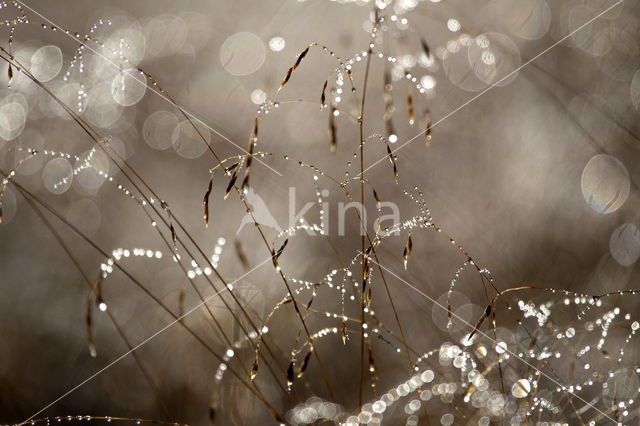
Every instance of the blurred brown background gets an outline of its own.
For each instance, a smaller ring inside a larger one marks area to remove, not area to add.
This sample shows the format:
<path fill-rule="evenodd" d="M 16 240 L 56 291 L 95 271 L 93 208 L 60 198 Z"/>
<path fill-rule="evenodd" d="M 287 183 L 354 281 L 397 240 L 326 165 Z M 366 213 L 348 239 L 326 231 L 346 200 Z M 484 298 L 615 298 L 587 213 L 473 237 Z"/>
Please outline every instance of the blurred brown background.
<path fill-rule="evenodd" d="M 415 213 L 400 188 L 421 187 L 437 224 L 448 230 L 481 264 L 491 270 L 500 288 L 523 283 L 600 293 L 636 285 L 640 238 L 637 230 L 640 78 L 640 11 L 636 2 L 627 1 L 519 71 L 514 78 L 491 90 L 437 125 L 429 148 L 420 137 L 398 152 L 401 185 L 393 184 L 387 160 L 374 167 L 367 175 L 382 198 L 398 201 L 402 212 Z M 368 42 L 367 24 L 372 7 L 368 2 L 345 3 L 325 0 L 149 1 L 30 1 L 26 4 L 60 26 L 84 33 L 99 19 L 112 19 L 113 26 L 95 31 L 117 45 L 121 36 L 129 39 L 127 51 L 179 104 L 242 148 L 246 147 L 257 105 L 265 98 L 318 100 L 324 79 L 336 65 L 326 54 L 313 49 L 285 89 L 274 98 L 281 78 L 301 50 L 314 41 L 327 45 L 343 58 L 364 50 Z M 5 222 L 0 228 L 0 422 L 21 422 L 127 350 L 109 322 L 95 313 L 97 357 L 92 359 L 86 346 L 85 316 L 86 286 L 64 252 L 11 184 L 5 196 Z M 530 0 L 449 0 L 436 3 L 421 1 L 405 14 L 412 29 L 385 33 L 385 52 L 400 58 L 421 55 L 420 36 L 441 56 L 431 69 L 416 65 L 415 74 L 436 86 L 417 99 L 420 111 L 428 105 L 436 122 L 490 86 L 485 80 L 465 77 L 470 69 L 466 46 L 447 45 L 463 32 L 474 37 L 486 32 L 507 47 L 501 72 L 515 69 L 615 2 L 600 0 L 540 1 Z M 212 254 L 218 236 L 228 239 L 219 261 L 222 272 L 232 278 L 244 272 L 232 249 L 243 212 L 237 199 L 221 200 L 225 183 L 215 182 L 211 227 L 203 228 L 201 202 L 214 159 L 200 152 L 192 134 L 164 149 L 173 120 L 182 119 L 173 107 L 149 90 L 134 106 L 121 107 L 106 99 L 99 82 L 112 80 L 119 70 L 87 52 L 86 80 L 89 96 L 83 113 L 106 134 L 119 139 L 127 159 L 183 220 L 203 248 Z M 50 157 L 18 172 L 16 180 L 55 207 L 108 252 L 117 247 L 167 250 L 137 206 L 110 185 L 79 175 L 63 195 L 51 194 L 42 170 Z M 156 379 L 173 420 L 205 425 L 217 364 L 181 329 L 174 327 L 137 351 Z M 339 120 L 338 153 L 328 153 L 327 114 L 315 105 L 284 105 L 261 123 L 259 149 L 290 154 L 341 176 L 357 145 L 357 126 Z M 43 415 L 82 414 L 164 418 L 159 403 L 129 356 L 47 410 Z M 93 144 L 72 122 L 58 116 L 42 92 L 17 79 L 12 88 L 1 92 L 4 99 L 18 90 L 28 109 L 23 132 L 13 140 L 0 142 L 0 163 L 5 171 L 16 165 L 14 146 L 39 147 L 81 155 Z M 401 271 L 402 237 L 380 249 L 389 267 L 437 299 L 445 292 L 460 259 L 440 241 L 428 236 L 414 239 L 413 270 Z M 170 320 L 117 271 L 105 283 L 105 298 L 132 342 L 142 341 Z M 298 205 L 316 199 L 310 173 L 283 162 L 264 160 L 285 175 L 281 177 L 257 162 L 252 183 L 278 221 L 286 220 L 289 185 L 297 185 Z M 12 49 L 44 74 L 54 73 L 56 54 L 44 52 L 44 63 L 31 57 L 41 46 L 60 46 L 63 68 L 46 84 L 63 91 L 63 77 L 77 45 L 67 36 L 34 25 L 17 27 Z M 167 255 L 158 261 L 127 260 L 135 275 L 172 308 L 177 306 L 180 289 L 187 291 L 186 306 L 194 306 L 197 299 Z M 292 242 L 282 264 L 303 279 L 318 279 L 335 265 L 334 253 L 322 238 L 303 237 Z M 413 343 L 427 351 L 430 340 L 448 338 L 444 330 L 431 326 L 434 307 L 397 282 L 393 289 Z M 239 294 L 263 316 L 285 292 L 269 265 L 243 279 Z M 383 61 L 373 61 L 366 133 L 383 132 L 382 109 Z M 251 424 L 259 418 L 233 381 L 225 378 L 223 393 L 231 414 L 219 421 Z M 54 220 L 91 280 L 97 275 L 102 257 Z M 395 123 L 400 144 L 419 133 L 422 127 L 407 125 L 404 82 L 397 83 Z M 338 349 L 331 358 L 333 380 L 338 384 L 356 361 L 356 345 Z M 343 259 L 350 259 L 359 247 L 356 221 L 351 222 L 346 236 L 329 235 Z M 250 226 L 238 234 L 253 267 L 268 256 Z M 236 155 L 241 150 L 210 131 L 211 144 L 221 156 Z M 478 283 L 463 279 L 459 285 L 472 303 L 483 304 Z M 272 332 L 287 334 L 295 316 L 283 316 L 272 323 Z M 186 320 L 214 339 L 201 311 Z M 215 313 L 237 334 L 219 301 L 213 303 Z M 385 154 L 382 146 L 367 151 L 369 165 Z M 356 384 L 346 380 L 340 387 L 346 401 Z M 337 187 L 326 184 L 332 203 L 342 199 Z M 172 113 L 146 124 L 149 117 L 160 110 Z M 458 33 L 448 27 L 452 18 L 462 25 Z M 610 155 L 585 168 L 597 154 Z M 377 308 L 384 317 L 389 308 L 383 304 Z M 357 80 L 363 65 L 354 65 Z"/>

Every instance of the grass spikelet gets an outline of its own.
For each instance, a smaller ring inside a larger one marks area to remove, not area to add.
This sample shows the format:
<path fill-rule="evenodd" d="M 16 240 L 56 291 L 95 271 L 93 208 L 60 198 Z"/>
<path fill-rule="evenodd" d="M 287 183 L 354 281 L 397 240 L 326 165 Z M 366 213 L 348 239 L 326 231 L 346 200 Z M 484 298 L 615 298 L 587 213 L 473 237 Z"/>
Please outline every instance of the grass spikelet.
<path fill-rule="evenodd" d="M 247 158 L 245 174 L 241 187 L 242 192 L 247 195 L 249 188 L 249 183 L 251 166 L 252 164 L 253 154 L 255 143 L 251 141 L 249 149 L 249 155 Z"/>
<path fill-rule="evenodd" d="M 375 189 L 376 188 L 372 188 L 373 195 L 374 199 L 376 202 L 378 206 L 381 202 L 380 198 Z"/>
<path fill-rule="evenodd" d="M 171 236 L 171 239 L 175 250 L 176 249 L 177 250 L 176 244 L 177 238 L 176 232 L 172 221 L 172 216 L 168 205 L 165 201 L 161 201 L 161 207 L 167 214 Z"/>
<path fill-rule="evenodd" d="M 337 130 L 335 122 L 335 107 L 331 106 L 329 116 L 329 126 L 328 131 L 330 139 L 330 152 L 336 152 L 337 148 Z"/>
<path fill-rule="evenodd" d="M 257 375 L 258 371 L 258 358 L 256 357 L 252 366 L 252 368 L 250 374 L 250 380 L 253 381 Z"/>
<path fill-rule="evenodd" d="M 249 188 L 249 177 L 248 171 L 243 180 L 241 187 L 242 192 L 245 194 L 248 192 Z"/>
<path fill-rule="evenodd" d="M 288 243 L 288 239 L 286 239 L 282 245 L 278 250 L 277 252 L 272 251 L 272 258 L 273 264 L 277 271 L 280 271 L 279 260 L 279 258 L 284 250 Z"/>
<path fill-rule="evenodd" d="M 370 265 L 368 261 L 368 257 L 366 255 L 365 258 L 363 260 L 364 264 L 363 273 L 362 280 L 363 278 L 363 290 L 365 285 L 370 273 Z"/>
<path fill-rule="evenodd" d="M 322 109 L 325 107 L 326 95 L 327 94 L 325 94 L 328 82 L 326 79 L 323 85 L 320 101 L 320 109 Z"/>
<path fill-rule="evenodd" d="M 8 87 L 12 87 L 11 86 L 13 79 L 13 70 L 11 64 L 9 64 L 8 69 Z"/>
<path fill-rule="evenodd" d="M 205 227 L 208 227 L 209 219 L 209 201 L 213 186 L 213 173 L 210 178 L 207 190 L 202 201 L 204 210 L 203 214 L 205 225 Z"/>
<path fill-rule="evenodd" d="M 289 81 L 294 70 L 296 70 L 306 56 L 309 50 L 310 46 L 309 46 L 301 52 L 298 56 L 293 66 L 288 69 L 279 87 L 278 91 L 280 91 L 288 82 Z"/>
<path fill-rule="evenodd" d="M 480 327 L 485 320 L 492 314 L 492 306 L 490 303 L 487 307 L 485 312 L 478 321 L 475 326 L 473 330 L 469 335 L 466 340 L 470 342 L 474 335 L 478 332 Z"/>
<path fill-rule="evenodd" d="M 390 161 L 393 166 L 393 171 L 394 179 L 397 181 L 399 175 L 394 156 L 389 145 L 388 141 L 385 141 L 386 143 L 387 154 Z"/>
<path fill-rule="evenodd" d="M 415 121 L 414 108 L 413 103 L 413 99 L 411 93 L 409 93 L 407 97 L 407 104 L 408 120 L 410 125 L 413 125 Z"/>
<path fill-rule="evenodd" d="M 286 85 L 290 78 L 293 71 L 293 67 L 290 67 L 286 73 L 279 87 L 278 91 L 280 90 Z"/>
<path fill-rule="evenodd" d="M 403 256 L 403 260 L 405 271 L 407 268 L 408 260 L 412 250 L 412 239 L 411 232 L 409 232 L 408 236 L 404 250 Z"/>
<path fill-rule="evenodd" d="M 170 222 L 169 226 L 170 228 L 171 238 L 174 245 L 175 246 L 177 238 L 176 232 L 174 227 L 172 222 L 171 224 Z"/>
<path fill-rule="evenodd" d="M 251 165 L 252 167 L 254 149 L 258 139 L 259 119 L 256 117 L 254 121 L 254 126 L 251 135 L 249 144 L 247 160 L 246 159 L 245 177 L 242 182 L 241 189 L 244 194 L 248 193 Z"/>
<path fill-rule="evenodd" d="M 288 239 L 286 239 L 276 254 L 276 257 L 280 257 L 280 256 L 284 250 L 288 243 Z"/>
<path fill-rule="evenodd" d="M 309 51 L 309 48 L 311 47 L 308 46 L 300 53 L 293 67 L 294 71 L 299 66 L 302 61 L 306 56 Z"/>
<path fill-rule="evenodd" d="M 224 170 L 227 175 L 231 175 L 237 168 L 239 164 L 237 161 L 236 163 L 233 164 Z"/>
<path fill-rule="evenodd" d="M 226 189 L 224 195 L 224 199 L 226 200 L 231 191 L 235 184 L 237 179 L 237 171 L 238 170 L 234 171 L 232 176 Z"/>
<path fill-rule="evenodd" d="M 287 369 L 286 377 L 287 389 L 290 390 L 293 383 L 295 374 L 294 373 L 294 363 L 295 362 L 291 361 Z"/>
<path fill-rule="evenodd" d="M 313 347 L 311 347 L 309 351 L 307 353 L 300 368 L 299 369 L 297 375 L 298 378 L 302 377 L 308 366 L 312 352 L 313 352 Z"/>
<path fill-rule="evenodd" d="M 429 146 L 432 138 L 432 125 L 431 116 L 429 111 L 428 109 L 425 113 L 426 125 L 424 136 L 425 144 L 427 146 Z"/>

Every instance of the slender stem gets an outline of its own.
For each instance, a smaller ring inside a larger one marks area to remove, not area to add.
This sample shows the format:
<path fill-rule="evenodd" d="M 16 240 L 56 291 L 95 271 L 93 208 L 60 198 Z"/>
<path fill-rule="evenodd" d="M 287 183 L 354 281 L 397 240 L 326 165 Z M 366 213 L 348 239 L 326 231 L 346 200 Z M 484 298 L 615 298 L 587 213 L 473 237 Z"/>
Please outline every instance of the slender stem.
<path fill-rule="evenodd" d="M 375 40 L 375 34 L 378 22 L 375 22 L 367 53 L 361 103 L 360 108 L 360 114 L 358 119 L 359 135 L 360 182 L 360 199 L 361 207 L 364 212 L 365 200 L 365 193 L 364 188 L 365 184 L 364 167 L 364 145 L 365 141 L 364 130 L 364 112 L 368 79 L 370 69 L 372 48 Z M 362 270 L 363 282 L 362 282 L 360 303 L 361 325 L 364 326 L 364 313 L 366 293 L 366 283 L 367 279 L 365 275 L 366 264 L 368 260 L 364 255 L 365 251 L 366 231 L 366 224 L 364 215 L 363 214 L 360 221 L 361 245 L 361 251 L 363 255 L 362 264 Z M 365 359 L 365 338 L 363 332 L 360 339 L 360 375 L 358 396 L 359 408 L 363 403 L 363 390 Z"/>

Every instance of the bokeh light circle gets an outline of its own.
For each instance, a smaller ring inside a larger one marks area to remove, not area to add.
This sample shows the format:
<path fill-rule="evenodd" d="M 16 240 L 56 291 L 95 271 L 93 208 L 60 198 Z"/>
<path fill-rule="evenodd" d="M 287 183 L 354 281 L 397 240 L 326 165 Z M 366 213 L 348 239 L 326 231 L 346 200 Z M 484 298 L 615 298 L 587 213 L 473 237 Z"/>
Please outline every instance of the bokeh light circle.
<path fill-rule="evenodd" d="M 180 122 L 179 126 L 175 128 L 174 132 L 176 136 L 174 140 L 173 145 L 177 153 L 182 157 L 188 159 L 193 159 L 202 155 L 207 149 L 207 145 L 210 141 L 210 131 L 203 123 L 193 119 L 193 125 L 189 120 L 184 120 Z M 206 140 L 206 144 L 202 139 L 200 135 Z"/>
<path fill-rule="evenodd" d="M 517 76 L 517 70 L 521 63 L 521 58 L 519 49 L 515 43 L 506 35 L 494 32 L 490 32 L 477 36 L 475 42 L 470 45 L 468 51 L 468 57 L 469 63 L 475 74 L 479 78 L 486 84 L 495 84 L 501 86 L 505 86 L 512 82 Z"/>
<path fill-rule="evenodd" d="M 507 26 L 512 33 L 525 40 L 536 40 L 541 38 L 548 32 L 551 21 L 551 11 L 549 5 L 546 0 L 516 0 L 511 2 L 512 6 L 509 11 L 511 19 L 508 21 Z"/>
<path fill-rule="evenodd" d="M 583 196 L 588 205 L 596 212 L 602 214 L 608 214 L 614 212 L 622 206 L 628 197 L 630 190 L 630 179 L 627 171 L 625 167 L 620 161 L 613 157 L 605 154 L 598 154 L 591 158 L 583 170 L 581 182 Z"/>
<path fill-rule="evenodd" d="M 58 46 L 52 45 L 40 47 L 32 56 L 31 59 L 31 72 L 40 82 L 48 82 L 57 76 L 62 69 L 63 61 L 62 51 Z"/>
<path fill-rule="evenodd" d="M 104 47 L 102 51 L 103 55 L 115 62 L 121 61 L 122 57 L 125 57 L 130 65 L 137 65 L 144 57 L 146 45 L 145 37 L 142 32 L 140 24 L 136 21 L 131 21 L 130 18 L 124 18 L 121 23 L 121 27 L 115 30 L 107 39 Z M 114 67 L 111 63 L 106 65 L 110 67 Z"/>
<path fill-rule="evenodd" d="M 443 67 L 446 74 L 450 81 L 457 86 L 465 90 L 475 92 L 485 89 L 486 85 L 471 69 L 468 57 L 468 47 L 463 47 L 452 52 L 452 51 L 445 49 L 441 51 Z"/>
<path fill-rule="evenodd" d="M 181 16 L 177 16 L 170 14 L 163 14 L 149 20 L 144 26 L 144 34 L 146 38 L 146 53 L 147 57 L 157 57 L 173 55 L 179 52 L 183 49 L 189 33 L 189 28 L 185 19 Z"/>
<path fill-rule="evenodd" d="M 59 82 L 57 81 L 52 84 L 50 88 L 55 94 L 64 104 L 69 106 L 77 113 L 84 113 L 86 106 L 86 99 L 82 98 L 83 101 L 80 100 L 82 90 L 79 84 L 74 82 Z M 63 108 L 57 100 L 48 97 L 44 100 L 47 102 L 48 109 L 45 114 L 62 118 L 70 121 L 73 117 Z"/>
<path fill-rule="evenodd" d="M 44 186 L 51 192 L 55 194 L 61 194 L 67 191 L 71 185 L 73 180 L 73 169 L 69 161 L 64 158 L 54 158 L 49 161 L 43 169 L 42 176 Z"/>
<path fill-rule="evenodd" d="M 27 116 L 25 109 L 19 102 L 10 102 L 0 106 L 0 137 L 5 140 L 13 140 L 21 134 L 24 129 Z"/>
<path fill-rule="evenodd" d="M 114 100 L 119 104 L 125 106 L 130 106 L 135 104 L 141 100 L 145 93 L 146 89 L 146 78 L 141 72 L 134 68 L 130 68 L 120 72 L 113 78 L 111 86 L 111 92 Z"/>
<path fill-rule="evenodd" d="M 94 190 L 100 187 L 108 177 L 110 160 L 99 148 L 94 148 L 83 153 L 75 163 L 76 179 L 78 183 L 86 189 Z"/>
<path fill-rule="evenodd" d="M 220 49 L 220 61 L 227 72 L 236 76 L 242 76 L 251 74 L 258 70 L 264 62 L 266 55 L 265 47 L 263 42 L 259 37 L 252 33 L 248 32 L 238 32 L 228 37 L 223 43 Z"/>
<path fill-rule="evenodd" d="M 625 223 L 616 228 L 612 234 L 610 240 L 610 251 L 613 258 L 622 266 L 629 266 L 636 262 L 640 256 L 640 231 L 633 223 Z"/>
<path fill-rule="evenodd" d="M 110 83 L 101 83 L 91 89 L 89 93 L 86 115 L 89 121 L 98 127 L 107 128 L 113 125 L 120 117 L 123 110 L 123 106 L 115 102 L 112 95 Z"/>
<path fill-rule="evenodd" d="M 528 379 L 521 379 L 512 384 L 511 392 L 514 398 L 524 398 L 529 395 L 531 389 L 531 385 Z"/>
<path fill-rule="evenodd" d="M 178 133 L 176 130 L 180 124 L 176 115 L 167 111 L 161 110 L 153 113 L 147 117 L 143 125 L 143 137 L 146 143 L 154 149 L 163 150 L 171 147 L 178 137 Z"/>
<path fill-rule="evenodd" d="M 269 46 L 272 51 L 277 52 L 281 51 L 284 49 L 285 45 L 285 39 L 279 36 L 278 36 L 271 38 L 269 41 Z"/>
<path fill-rule="evenodd" d="M 256 89 L 252 91 L 250 96 L 252 103 L 259 105 L 264 103 L 267 99 L 267 95 L 263 90 L 259 89 Z"/>

